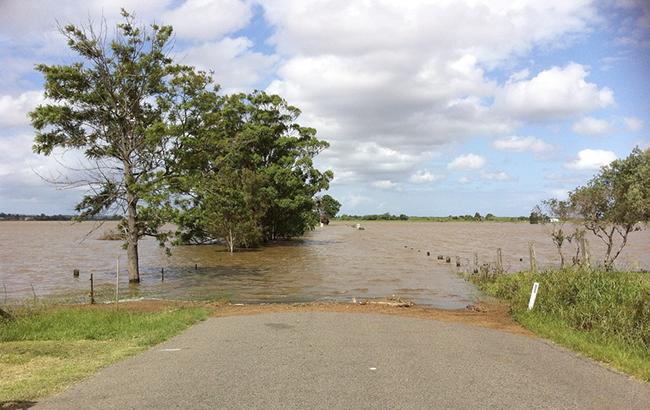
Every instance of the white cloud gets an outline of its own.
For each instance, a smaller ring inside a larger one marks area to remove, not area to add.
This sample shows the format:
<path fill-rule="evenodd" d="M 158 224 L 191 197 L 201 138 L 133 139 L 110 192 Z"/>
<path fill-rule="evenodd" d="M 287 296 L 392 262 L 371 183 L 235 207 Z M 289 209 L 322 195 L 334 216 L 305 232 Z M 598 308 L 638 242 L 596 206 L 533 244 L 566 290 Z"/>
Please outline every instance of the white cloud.
<path fill-rule="evenodd" d="M 553 150 L 553 146 L 538 138 L 530 136 L 526 137 L 515 136 L 511 136 L 506 138 L 495 140 L 492 145 L 497 149 L 506 151 L 521 152 L 545 153 Z"/>
<path fill-rule="evenodd" d="M 160 16 L 172 0 L 121 0 L 118 5 L 114 0 L 60 0 L 53 2 L 45 2 L 37 0 L 1 0 L 0 5 L 0 37 L 11 39 L 14 44 L 29 48 L 31 52 L 43 55 L 59 57 L 68 51 L 65 39 L 58 33 L 57 22 L 64 24 L 88 25 L 90 19 L 97 28 L 101 18 L 105 20 L 110 33 L 116 22 L 121 19 L 119 8 L 123 8 L 132 13 L 139 19 L 150 22 L 156 21 L 160 22 Z"/>
<path fill-rule="evenodd" d="M 285 0 L 262 2 L 266 18 L 276 29 L 271 41 L 281 56 L 276 78 L 266 90 L 282 95 L 305 112 L 301 122 L 316 128 L 331 144 L 331 150 L 339 159 L 332 167 L 340 172 L 354 171 L 360 179 L 375 180 L 377 164 L 366 170 L 355 166 L 356 149 L 350 141 L 375 144 L 403 155 L 418 156 L 424 152 L 435 152 L 445 145 L 473 136 L 500 135 L 513 132 L 518 125 L 519 116 L 492 106 L 493 96 L 502 87 L 490 76 L 494 68 L 510 68 L 513 57 L 525 56 L 533 47 L 562 44 L 564 36 L 585 33 L 596 19 L 595 6 L 588 0 L 567 2 L 559 0 L 539 1 L 419 1 L 397 2 L 389 1 L 351 2 L 343 0 L 301 3 Z M 524 81 L 531 73 L 523 70 L 513 74 L 511 81 Z"/>
<path fill-rule="evenodd" d="M 43 91 L 27 91 L 15 97 L 8 95 L 0 95 L 0 126 L 8 127 L 23 126 L 29 124 L 30 121 L 27 114 L 38 105 L 44 102 Z"/>
<path fill-rule="evenodd" d="M 625 117 L 624 120 L 625 126 L 628 131 L 637 132 L 635 131 L 639 131 L 644 128 L 644 123 L 641 119 L 634 117 Z"/>
<path fill-rule="evenodd" d="M 569 190 L 560 188 L 556 188 L 558 189 L 552 189 L 547 191 L 549 195 L 550 196 L 559 200 L 567 200 L 569 196 Z"/>
<path fill-rule="evenodd" d="M 498 171 L 494 172 L 482 172 L 481 174 L 481 178 L 485 180 L 496 181 L 508 181 L 512 179 L 510 175 L 503 171 Z"/>
<path fill-rule="evenodd" d="M 516 2 L 501 0 L 487 2 L 478 0 L 459 1 L 455 0 L 443 0 L 434 2 L 420 0 L 398 3 L 389 0 L 368 2 L 351 2 L 344 0 L 337 0 L 326 2 L 310 2 L 309 7 L 297 5 L 293 0 L 278 0 L 263 3 L 267 19 L 279 28 L 273 39 L 283 53 L 342 54 L 356 55 L 391 48 L 414 47 L 445 52 L 451 48 L 471 50 L 482 60 L 500 60 L 513 53 L 527 52 L 531 45 L 536 43 L 549 44 L 564 34 L 584 31 L 596 16 L 595 6 L 588 0 L 567 1 L 551 0 L 542 3 L 534 0 Z"/>
<path fill-rule="evenodd" d="M 596 149 L 585 149 L 578 152 L 577 157 L 566 164 L 567 168 L 579 170 L 595 170 L 607 165 L 616 159 L 617 159 L 617 155 L 613 151 Z"/>
<path fill-rule="evenodd" d="M 595 84 L 586 82 L 586 78 L 589 74 L 585 66 L 575 63 L 571 63 L 562 68 L 555 67 L 542 71 L 530 80 L 512 81 L 497 91 L 495 105 L 505 112 L 520 118 L 528 120 L 544 120 L 564 118 L 596 109 L 606 107 L 614 103 L 613 91 L 606 87 L 600 88 Z"/>
<path fill-rule="evenodd" d="M 446 175 L 438 174 L 434 174 L 427 170 L 419 170 L 410 176 L 409 181 L 413 183 L 420 183 L 435 182 L 444 179 Z"/>
<path fill-rule="evenodd" d="M 252 1 L 228 0 L 185 0 L 180 6 L 162 14 L 162 23 L 171 24 L 179 37 L 203 40 L 215 39 L 223 35 L 243 28 L 248 24 L 252 16 Z"/>
<path fill-rule="evenodd" d="M 483 157 L 472 153 L 468 153 L 470 154 L 461 155 L 453 159 L 447 166 L 448 169 L 453 170 L 470 170 L 479 169 L 486 164 L 486 159 Z"/>
<path fill-rule="evenodd" d="M 511 82 L 520 81 L 528 79 L 530 76 L 530 70 L 526 68 L 514 73 L 510 76 L 508 81 Z"/>
<path fill-rule="evenodd" d="M 392 181 L 388 180 L 381 180 L 377 181 L 373 181 L 372 186 L 382 189 L 390 189 L 394 188 L 398 186 L 398 184 Z"/>
<path fill-rule="evenodd" d="M 371 201 L 371 198 L 361 195 L 351 194 L 347 194 L 342 197 L 342 201 L 343 207 L 348 208 L 355 209 L 360 205 Z"/>
<path fill-rule="evenodd" d="M 71 178 L 74 172 L 69 169 L 62 168 L 60 164 L 65 163 L 73 167 L 83 160 L 83 156 L 74 151 L 69 151 L 64 154 L 59 152 L 47 157 L 32 153 L 33 135 L 27 133 L 0 137 L 0 211 L 7 212 L 30 213 L 38 213 L 42 212 L 57 213 L 63 212 L 72 213 L 74 206 L 83 196 L 83 190 L 78 188 L 62 190 L 58 187 L 46 182 L 43 178 L 54 180 L 63 180 Z"/>
<path fill-rule="evenodd" d="M 458 180 L 459 183 L 463 184 L 467 184 L 472 182 L 472 180 L 471 178 L 466 176 L 463 176 L 458 179 Z"/>
<path fill-rule="evenodd" d="M 610 133 L 612 130 L 612 126 L 608 121 L 592 117 L 584 117 L 572 125 L 572 130 L 579 134 L 596 136 L 594 135 L 602 135 Z"/>
<path fill-rule="evenodd" d="M 201 44 L 178 53 L 180 60 L 184 63 L 194 65 L 201 69 L 213 71 L 214 80 L 223 87 L 224 92 L 234 92 L 249 91 L 253 88 L 259 88 L 259 83 L 272 72 L 274 65 L 277 61 L 277 56 L 263 54 L 252 50 L 253 44 L 251 40 L 245 37 L 231 38 L 227 37 L 220 40 Z"/>
<path fill-rule="evenodd" d="M 432 154 L 428 152 L 424 152 L 411 154 L 383 146 L 373 142 L 363 142 L 359 143 L 343 141 L 333 146 L 320 155 L 319 159 L 326 169 L 332 169 L 338 182 L 357 182 L 363 180 L 390 179 L 402 176 L 406 177 L 422 162 L 431 158 Z"/>

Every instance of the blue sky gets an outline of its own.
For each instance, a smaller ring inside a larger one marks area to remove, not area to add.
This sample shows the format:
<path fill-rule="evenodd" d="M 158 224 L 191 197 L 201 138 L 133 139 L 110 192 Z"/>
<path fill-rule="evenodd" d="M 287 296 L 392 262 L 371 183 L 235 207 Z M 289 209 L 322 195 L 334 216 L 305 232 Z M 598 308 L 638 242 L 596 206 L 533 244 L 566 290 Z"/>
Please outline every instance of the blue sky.
<path fill-rule="evenodd" d="M 318 166 L 336 172 L 329 192 L 343 202 L 343 213 L 406 213 L 414 215 L 440 215 L 490 212 L 499 215 L 526 215 L 539 200 L 560 196 L 589 179 L 603 164 L 628 154 L 634 146 L 650 146 L 650 81 L 650 3 L 644 0 L 506 1 L 350 1 L 126 0 L 120 4 L 146 22 L 173 24 L 176 33 L 175 58 L 211 71 L 225 93 L 258 89 L 280 94 L 304 112 L 298 122 L 314 127 L 332 146 L 317 159 Z M 32 131 L 24 114 L 42 102 L 42 78 L 32 70 L 35 63 L 67 63 L 73 58 L 56 29 L 56 21 L 81 23 L 105 17 L 109 25 L 116 23 L 119 9 L 109 0 L 43 2 L 5 0 L 0 3 L 0 211 L 28 213 L 70 213 L 83 192 L 78 190 L 59 191 L 39 177 L 66 174 L 59 162 L 71 161 L 68 153 L 49 159 L 31 153 Z"/>

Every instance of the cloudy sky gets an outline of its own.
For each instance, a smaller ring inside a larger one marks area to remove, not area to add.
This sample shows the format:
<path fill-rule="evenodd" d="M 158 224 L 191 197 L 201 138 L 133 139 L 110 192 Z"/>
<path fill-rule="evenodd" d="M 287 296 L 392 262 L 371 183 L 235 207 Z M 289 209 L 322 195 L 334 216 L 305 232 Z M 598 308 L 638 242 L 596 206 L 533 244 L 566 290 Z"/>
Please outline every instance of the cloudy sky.
<path fill-rule="evenodd" d="M 0 211 L 28 213 L 71 213 L 80 191 L 60 191 L 42 181 L 39 175 L 57 175 L 61 170 L 56 158 L 40 157 L 31 153 L 33 133 L 24 114 L 42 102 L 42 77 L 32 69 L 37 62 L 64 64 L 73 60 L 56 28 L 56 22 L 84 23 L 104 16 L 110 24 L 116 21 L 120 5 L 136 13 L 141 21 L 172 24 L 176 34 L 174 52 L 178 61 L 211 70 L 225 92 L 260 89 L 279 94 L 303 111 L 300 123 L 314 127 L 332 147 L 318 158 L 319 167 L 332 169 L 336 176 L 329 191 L 343 203 L 343 213 L 403 212 L 414 215 L 442 215 L 480 212 L 501 215 L 524 215 L 541 199 L 565 196 L 567 191 L 588 180 L 601 165 L 628 154 L 635 145 L 647 147 L 650 142 L 650 4 L 647 0 L 421 0 L 398 1 L 210 0 L 122 0 L 62 0 L 58 1 L 0 0 Z"/>

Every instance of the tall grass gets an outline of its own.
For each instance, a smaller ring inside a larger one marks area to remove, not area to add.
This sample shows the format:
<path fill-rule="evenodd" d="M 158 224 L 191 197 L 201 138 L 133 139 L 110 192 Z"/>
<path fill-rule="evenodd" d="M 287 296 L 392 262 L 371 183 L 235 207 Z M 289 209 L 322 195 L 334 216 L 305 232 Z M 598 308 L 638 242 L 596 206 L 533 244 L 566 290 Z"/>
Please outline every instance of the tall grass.
<path fill-rule="evenodd" d="M 574 269 L 550 270 L 538 273 L 524 272 L 490 278 L 472 277 L 473 281 L 489 294 L 508 301 L 513 315 L 522 325 L 544 336 L 637 375 L 650 382 L 650 275 L 646 273 L 630 272 L 607 272 L 600 270 Z M 526 310 L 534 281 L 540 284 L 535 306 L 532 311 Z"/>

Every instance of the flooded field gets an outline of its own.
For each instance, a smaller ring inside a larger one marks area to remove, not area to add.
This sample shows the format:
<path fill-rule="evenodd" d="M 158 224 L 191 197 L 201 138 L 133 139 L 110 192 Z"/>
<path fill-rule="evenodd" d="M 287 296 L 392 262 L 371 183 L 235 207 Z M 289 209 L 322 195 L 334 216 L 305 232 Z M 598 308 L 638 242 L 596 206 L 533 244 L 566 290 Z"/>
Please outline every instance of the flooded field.
<path fill-rule="evenodd" d="M 63 297 L 72 300 L 84 300 L 89 287 L 89 274 L 93 273 L 100 295 L 106 299 L 114 292 L 116 258 L 121 264 L 120 293 L 122 297 L 156 297 L 180 299 L 209 299 L 224 297 L 236 302 L 287 302 L 382 297 L 394 294 L 424 304 L 445 308 L 461 308 L 473 301 L 477 294 L 473 286 L 457 275 L 454 256 L 460 256 L 464 271 L 477 252 L 481 263 L 494 262 L 497 248 L 502 248 L 505 268 L 512 272 L 528 267 L 528 241 L 535 241 L 539 266 L 557 265 L 559 259 L 550 239 L 548 226 L 507 223 L 456 223 L 372 222 L 364 223 L 365 230 L 357 230 L 342 222 L 315 230 L 300 240 L 270 245 L 261 249 L 228 254 L 221 246 L 189 246 L 174 248 L 171 258 L 152 240 L 143 240 L 140 247 L 142 282 L 138 287 L 129 286 L 125 269 L 126 257 L 119 242 L 96 240 L 102 233 L 114 227 L 116 223 L 107 223 L 88 236 L 94 223 L 72 224 L 68 222 L 0 222 L 0 302 L 46 297 Z M 634 232 L 626 249 L 618 260 L 617 266 L 635 269 L 650 267 L 650 231 Z M 589 238 L 594 260 L 600 259 L 603 249 L 596 238 Z M 452 264 L 437 260 L 437 255 L 451 256 Z M 72 278 L 73 268 L 82 271 L 79 278 Z M 165 281 L 161 282 L 161 268 L 165 269 Z"/>

